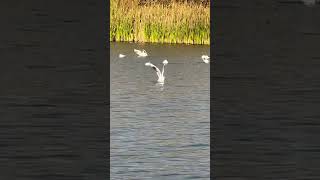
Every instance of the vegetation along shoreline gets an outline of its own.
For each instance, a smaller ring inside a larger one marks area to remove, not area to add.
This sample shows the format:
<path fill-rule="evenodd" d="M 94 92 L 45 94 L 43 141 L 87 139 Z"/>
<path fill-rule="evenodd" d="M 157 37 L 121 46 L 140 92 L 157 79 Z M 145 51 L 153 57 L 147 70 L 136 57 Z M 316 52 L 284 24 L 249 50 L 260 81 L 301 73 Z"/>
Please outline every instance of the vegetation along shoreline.
<path fill-rule="evenodd" d="M 111 0 L 110 3 L 111 8 L 110 17 L 110 41 L 119 42 L 141 42 L 164 43 L 204 44 L 210 45 L 210 8 L 209 1 L 201 0 L 182 1 L 172 0 Z"/>

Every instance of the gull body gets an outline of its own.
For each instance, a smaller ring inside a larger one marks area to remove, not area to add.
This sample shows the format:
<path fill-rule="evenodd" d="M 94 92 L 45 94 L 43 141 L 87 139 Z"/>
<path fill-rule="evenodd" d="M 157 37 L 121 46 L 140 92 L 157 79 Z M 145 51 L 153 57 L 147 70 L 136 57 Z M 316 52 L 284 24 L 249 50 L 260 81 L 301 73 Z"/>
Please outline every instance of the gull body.
<path fill-rule="evenodd" d="M 210 60 L 209 62 L 210 57 L 206 55 L 202 55 L 201 57 L 203 61 L 207 64 L 210 62 Z"/>
<path fill-rule="evenodd" d="M 163 67 L 161 72 L 160 69 L 151 63 L 149 62 L 145 63 L 145 66 L 147 66 L 151 67 L 155 70 L 158 77 L 158 78 L 157 82 L 163 84 L 165 79 L 164 72 L 164 65 L 165 67 L 168 63 L 168 61 L 166 60 L 163 61 Z"/>
<path fill-rule="evenodd" d="M 119 58 L 123 58 L 127 55 L 122 54 L 119 54 Z"/>
<path fill-rule="evenodd" d="M 134 51 L 138 56 L 139 57 L 144 57 L 148 56 L 147 52 L 143 49 L 144 50 L 140 50 L 134 49 Z"/>

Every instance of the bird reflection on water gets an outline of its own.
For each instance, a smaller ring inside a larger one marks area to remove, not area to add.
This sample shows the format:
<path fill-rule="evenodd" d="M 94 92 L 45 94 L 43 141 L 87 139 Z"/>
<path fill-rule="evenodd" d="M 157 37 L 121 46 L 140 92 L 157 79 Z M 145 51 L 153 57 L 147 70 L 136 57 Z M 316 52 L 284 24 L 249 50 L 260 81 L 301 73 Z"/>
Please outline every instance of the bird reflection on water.
<path fill-rule="evenodd" d="M 156 85 L 157 89 L 158 87 L 160 91 L 163 91 L 164 89 L 164 83 L 161 83 L 157 82 Z"/>

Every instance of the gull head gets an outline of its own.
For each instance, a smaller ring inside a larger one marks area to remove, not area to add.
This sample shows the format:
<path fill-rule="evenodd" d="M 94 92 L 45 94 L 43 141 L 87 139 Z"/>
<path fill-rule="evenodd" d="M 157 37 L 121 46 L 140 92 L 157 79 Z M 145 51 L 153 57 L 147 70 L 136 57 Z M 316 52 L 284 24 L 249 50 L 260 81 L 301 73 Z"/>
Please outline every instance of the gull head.
<path fill-rule="evenodd" d="M 143 49 L 142 53 L 145 57 L 146 56 L 148 55 L 146 51 Z"/>
<path fill-rule="evenodd" d="M 207 64 L 210 62 L 210 60 L 209 62 L 210 57 L 206 55 L 202 55 L 201 57 L 203 61 Z"/>
<path fill-rule="evenodd" d="M 166 61 L 165 59 L 163 62 L 164 65 L 167 65 L 168 63 L 167 59 Z"/>
<path fill-rule="evenodd" d="M 201 57 L 204 61 L 204 59 L 209 59 L 210 57 L 206 55 L 202 55 Z"/>

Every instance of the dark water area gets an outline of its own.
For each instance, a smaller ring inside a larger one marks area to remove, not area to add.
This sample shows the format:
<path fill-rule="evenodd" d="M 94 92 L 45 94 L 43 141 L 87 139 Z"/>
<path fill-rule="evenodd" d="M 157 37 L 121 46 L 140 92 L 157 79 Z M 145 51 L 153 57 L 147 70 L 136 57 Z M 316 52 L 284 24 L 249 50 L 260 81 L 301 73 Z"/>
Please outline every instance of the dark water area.
<path fill-rule="evenodd" d="M 216 59 L 213 68 L 213 108 L 213 166 L 214 170 L 212 174 L 217 180 L 280 179 L 300 180 L 313 179 L 320 179 L 320 145 L 318 140 L 320 136 L 320 114 L 319 110 L 320 98 L 320 53 L 319 49 L 320 35 L 320 6 L 317 4 L 288 1 L 259 1 L 248 3 L 241 1 L 216 1 L 214 13 L 215 40 L 214 55 Z"/>
<path fill-rule="evenodd" d="M 105 49 L 104 28 L 104 19 L 103 3 L 97 4 L 90 1 L 37 1 L 33 0 L 24 3 L 15 1 L 1 2 L 0 7 L 1 32 L 0 37 L 0 81 L 1 85 L 0 96 L 0 179 L 57 179 L 61 180 L 68 179 L 107 179 L 107 157 L 108 147 L 107 143 L 108 133 L 106 100 L 107 102 L 106 62 L 108 55 Z"/>

